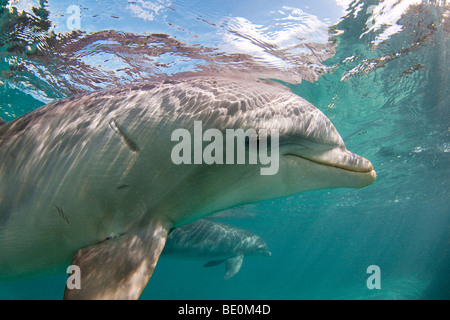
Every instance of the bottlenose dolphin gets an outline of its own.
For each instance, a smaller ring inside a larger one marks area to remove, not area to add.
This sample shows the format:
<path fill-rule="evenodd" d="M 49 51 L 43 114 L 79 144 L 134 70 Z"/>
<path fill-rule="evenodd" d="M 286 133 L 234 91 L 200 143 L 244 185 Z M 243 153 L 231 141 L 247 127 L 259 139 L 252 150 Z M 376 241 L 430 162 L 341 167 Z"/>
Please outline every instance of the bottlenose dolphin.
<path fill-rule="evenodd" d="M 227 280 L 234 276 L 240 269 L 242 265 L 244 256 L 251 255 L 261 255 L 270 256 L 271 254 L 265 241 L 258 236 L 246 230 L 220 222 L 212 221 L 205 219 L 201 219 L 185 225 L 172 229 L 167 239 L 162 255 L 166 256 L 187 259 L 185 258 L 201 259 L 210 258 L 214 259 L 208 262 L 203 266 L 208 267 L 215 266 L 225 262 L 226 268 L 224 279 Z"/>
<path fill-rule="evenodd" d="M 46 105 L 0 127 L 0 278 L 9 279 L 63 272 L 70 263 L 79 267 L 81 274 L 81 289 L 66 288 L 64 298 L 69 299 L 137 299 L 145 287 L 154 269 L 170 229 L 227 208 L 268 199 L 282 197 L 310 190 L 343 187 L 363 187 L 372 184 L 376 175 L 369 161 L 347 150 L 341 137 L 327 117 L 311 104 L 288 90 L 262 81 L 252 81 L 214 76 L 194 76 L 186 78 L 168 79 L 70 97 Z M 177 127 L 193 131 L 193 121 L 202 121 L 203 128 L 225 129 L 246 128 L 279 129 L 279 169 L 276 175 L 260 175 L 260 165 L 243 164 L 229 165 L 175 165 L 171 159 L 172 143 L 171 134 Z"/>

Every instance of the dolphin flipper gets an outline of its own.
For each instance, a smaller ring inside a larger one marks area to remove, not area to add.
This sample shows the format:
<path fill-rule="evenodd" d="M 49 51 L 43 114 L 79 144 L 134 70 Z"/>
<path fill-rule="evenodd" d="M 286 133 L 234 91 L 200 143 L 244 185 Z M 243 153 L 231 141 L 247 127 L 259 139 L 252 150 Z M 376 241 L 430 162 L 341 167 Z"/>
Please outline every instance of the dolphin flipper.
<path fill-rule="evenodd" d="M 204 267 L 211 267 L 216 266 L 228 260 L 226 259 L 222 259 L 224 260 L 212 260 L 208 262 L 205 265 L 204 263 Z"/>
<path fill-rule="evenodd" d="M 73 256 L 72 264 L 80 267 L 80 283 L 81 289 L 69 289 L 66 285 L 64 299 L 138 299 L 150 279 L 166 240 L 169 228 L 165 228 L 161 223 L 152 223 L 145 231 L 126 234 L 116 238 L 106 240 L 98 244 L 81 249 Z"/>
<path fill-rule="evenodd" d="M 244 255 L 238 255 L 238 256 L 231 258 L 226 261 L 226 272 L 224 276 L 224 280 L 227 280 L 234 276 L 237 272 L 238 273 L 242 265 Z"/>

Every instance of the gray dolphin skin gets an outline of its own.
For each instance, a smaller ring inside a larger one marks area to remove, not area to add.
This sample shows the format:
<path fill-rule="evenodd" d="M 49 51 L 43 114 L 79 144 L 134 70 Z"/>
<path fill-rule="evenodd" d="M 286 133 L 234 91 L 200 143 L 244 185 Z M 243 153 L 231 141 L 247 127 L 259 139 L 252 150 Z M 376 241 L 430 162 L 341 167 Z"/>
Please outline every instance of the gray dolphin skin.
<path fill-rule="evenodd" d="M 360 188 L 374 183 L 376 175 L 369 161 L 347 150 L 339 134 L 327 117 L 311 104 L 285 88 L 262 81 L 252 81 L 216 76 L 194 76 L 161 80 L 91 93 L 64 99 L 48 104 L 0 127 L 0 280 L 9 280 L 63 273 L 70 264 L 80 267 L 81 289 L 65 289 L 64 299 L 137 299 L 150 279 L 170 229 L 231 207 L 318 189 L 343 187 Z M 204 129 L 279 129 L 279 171 L 274 175 L 260 175 L 260 164 L 213 165 L 201 164 L 173 164 L 171 153 L 174 143 L 170 136 L 175 129 L 183 128 L 193 133 L 194 121 L 201 121 Z"/>
<path fill-rule="evenodd" d="M 162 256 L 174 257 L 184 259 L 212 259 L 203 266 L 210 267 L 225 263 L 226 269 L 224 280 L 227 280 L 234 276 L 240 269 L 242 265 L 244 256 L 255 255 L 259 255 L 270 256 L 271 254 L 265 241 L 258 236 L 246 230 L 220 222 L 212 221 L 205 219 L 201 219 L 176 228 L 171 231 L 168 237 L 163 251 Z"/>

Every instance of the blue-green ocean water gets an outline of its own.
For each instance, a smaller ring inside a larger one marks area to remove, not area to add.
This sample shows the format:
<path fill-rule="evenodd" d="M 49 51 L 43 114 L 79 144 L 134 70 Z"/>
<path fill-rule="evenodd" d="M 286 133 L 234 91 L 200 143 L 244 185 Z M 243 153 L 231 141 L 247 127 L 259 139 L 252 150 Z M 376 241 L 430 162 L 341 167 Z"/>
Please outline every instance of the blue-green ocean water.
<path fill-rule="evenodd" d="M 377 181 L 364 189 L 340 189 L 316 191 L 245 206 L 240 211 L 245 216 L 220 219 L 253 232 L 265 239 L 272 253 L 272 257 L 247 257 L 238 275 L 223 282 L 223 266 L 203 268 L 205 261 L 177 260 L 161 257 L 153 275 L 140 299 L 450 299 L 450 212 L 448 204 L 450 145 L 450 68 L 449 55 L 450 33 L 450 6 L 445 1 L 395 0 L 373 1 L 348 0 L 286 1 L 190 1 L 186 0 L 118 1 L 27 1 L 5 1 L 0 15 L 0 116 L 8 121 L 58 98 L 149 78 L 155 75 L 172 75 L 187 71 L 218 71 L 235 67 L 243 72 L 265 71 L 257 76 L 277 79 L 322 110 L 332 121 L 342 136 L 348 149 L 369 159 L 377 172 Z M 0 283 L 0 299 L 61 299 L 67 275 L 58 275 L 53 277 L 26 281 Z M 372 264 L 380 267 L 381 289 L 368 289 L 366 281 L 370 275 L 366 271 Z M 72 4 L 80 8 L 79 24 L 68 9 Z"/>

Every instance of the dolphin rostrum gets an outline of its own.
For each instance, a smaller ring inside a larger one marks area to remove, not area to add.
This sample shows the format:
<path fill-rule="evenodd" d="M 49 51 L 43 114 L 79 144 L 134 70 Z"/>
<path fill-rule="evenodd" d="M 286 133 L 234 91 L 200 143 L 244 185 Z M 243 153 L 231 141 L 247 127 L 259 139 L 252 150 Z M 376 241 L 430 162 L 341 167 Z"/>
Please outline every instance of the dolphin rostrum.
<path fill-rule="evenodd" d="M 70 97 L 46 105 L 0 127 L 0 279 L 9 279 L 63 272 L 71 262 L 80 269 L 81 289 L 65 289 L 65 299 L 137 299 L 150 279 L 170 229 L 227 208 L 268 199 L 282 197 L 310 190 L 343 187 L 363 187 L 373 183 L 376 175 L 369 161 L 347 150 L 339 134 L 328 118 L 312 105 L 287 89 L 262 81 L 252 81 L 214 76 L 194 76 L 146 83 Z M 279 169 L 275 175 L 260 175 L 261 164 L 176 164 L 170 159 L 174 143 L 170 138 L 175 129 L 193 130 L 195 122 L 201 122 L 203 129 L 218 129 L 224 132 L 228 129 L 276 129 L 279 133 Z"/>
<path fill-rule="evenodd" d="M 164 256 L 180 258 L 203 259 L 208 258 L 213 260 L 208 261 L 204 266 L 208 268 L 225 262 L 226 270 L 224 280 L 227 280 L 234 276 L 240 269 L 242 265 L 244 256 L 253 255 L 261 255 L 270 256 L 271 254 L 265 241 L 260 237 L 246 230 L 220 222 L 212 221 L 205 219 L 201 219 L 173 229 L 168 236 L 162 255 Z"/>

